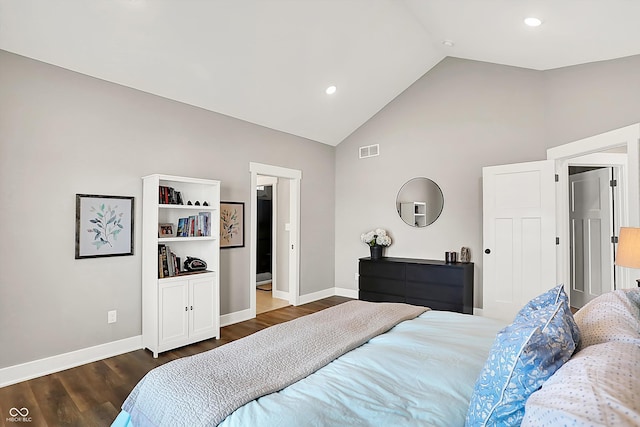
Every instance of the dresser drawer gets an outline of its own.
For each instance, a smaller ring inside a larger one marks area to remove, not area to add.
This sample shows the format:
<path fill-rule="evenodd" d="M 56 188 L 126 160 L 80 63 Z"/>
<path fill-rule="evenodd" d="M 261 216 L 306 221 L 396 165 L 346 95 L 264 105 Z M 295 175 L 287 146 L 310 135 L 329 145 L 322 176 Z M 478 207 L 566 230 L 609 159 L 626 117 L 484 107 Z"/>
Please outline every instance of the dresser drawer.
<path fill-rule="evenodd" d="M 413 305 L 428 307 L 434 310 L 452 311 L 454 312 L 465 313 L 462 303 L 458 304 L 455 303 L 438 301 L 426 299 L 413 298 L 407 297 L 406 303 Z"/>
<path fill-rule="evenodd" d="M 384 278 L 405 281 L 405 264 L 399 263 L 379 261 L 360 261 L 359 266 L 359 276 L 371 276 L 379 278 Z"/>
<path fill-rule="evenodd" d="M 359 289 L 362 291 L 372 292 L 382 294 L 402 296 L 404 299 L 405 291 L 405 282 L 403 281 L 379 277 L 359 276 Z"/>
<path fill-rule="evenodd" d="M 386 294 L 382 294 L 373 292 L 369 292 L 360 290 L 359 293 L 359 299 L 364 301 L 375 302 L 395 302 L 404 303 L 405 301 L 404 296 Z"/>
<path fill-rule="evenodd" d="M 463 285 L 453 285 L 438 283 L 434 283 L 430 281 L 426 282 L 417 282 L 407 281 L 405 290 L 407 298 L 412 298 L 425 299 L 444 302 L 448 302 L 462 305 L 463 301 Z"/>
<path fill-rule="evenodd" d="M 407 264 L 406 269 L 406 279 L 407 281 L 449 284 L 455 285 L 463 283 L 464 277 L 464 268 L 452 267 L 445 265 L 433 265 Z"/>

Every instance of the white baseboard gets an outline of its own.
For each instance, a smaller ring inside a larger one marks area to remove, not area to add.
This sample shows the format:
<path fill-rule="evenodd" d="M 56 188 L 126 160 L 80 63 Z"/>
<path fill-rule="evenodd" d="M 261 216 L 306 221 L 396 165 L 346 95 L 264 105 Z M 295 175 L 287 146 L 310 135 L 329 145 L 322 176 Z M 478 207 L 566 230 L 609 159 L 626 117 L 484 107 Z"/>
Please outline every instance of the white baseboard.
<path fill-rule="evenodd" d="M 66 353 L 0 369 L 0 387 L 6 386 L 75 367 L 132 351 L 134 351 L 142 348 L 142 336 L 140 335 L 124 339 Z"/>
<path fill-rule="evenodd" d="M 220 316 L 220 326 L 222 327 L 230 325 L 244 321 L 249 320 L 255 317 L 252 314 L 250 309 L 240 311 L 231 313 Z"/>
<path fill-rule="evenodd" d="M 302 305 L 322 299 L 336 295 L 335 294 L 335 288 L 329 288 L 324 290 L 300 296 L 298 305 Z"/>
<path fill-rule="evenodd" d="M 0 369 L 0 388 L 35 378 L 75 367 L 143 348 L 141 335 L 124 339 L 33 361 Z M 358 299 L 358 291 L 353 289 L 339 288 L 329 288 L 324 290 L 300 296 L 299 305 L 317 301 L 335 295 Z M 252 319 L 251 310 L 248 309 L 220 316 L 220 323 L 221 327 Z M 275 297 L 289 300 L 289 294 L 281 291 Z"/>
<path fill-rule="evenodd" d="M 357 289 L 353 289 L 341 288 L 337 287 L 335 288 L 334 288 L 336 297 L 337 296 L 347 297 L 349 298 L 358 299 L 358 291 Z"/>
<path fill-rule="evenodd" d="M 341 296 L 356 299 L 358 299 L 358 290 L 354 289 L 351 289 L 334 287 L 313 293 L 300 296 L 299 301 L 299 305 L 300 305 L 320 300 L 328 297 L 335 296 Z"/>
<path fill-rule="evenodd" d="M 272 296 L 275 298 L 281 299 L 289 301 L 290 299 L 290 293 L 288 292 L 273 290 L 273 292 Z"/>
<path fill-rule="evenodd" d="M 483 310 L 482 308 L 475 308 L 474 306 L 473 311 L 473 315 L 482 316 L 484 315 Z"/>

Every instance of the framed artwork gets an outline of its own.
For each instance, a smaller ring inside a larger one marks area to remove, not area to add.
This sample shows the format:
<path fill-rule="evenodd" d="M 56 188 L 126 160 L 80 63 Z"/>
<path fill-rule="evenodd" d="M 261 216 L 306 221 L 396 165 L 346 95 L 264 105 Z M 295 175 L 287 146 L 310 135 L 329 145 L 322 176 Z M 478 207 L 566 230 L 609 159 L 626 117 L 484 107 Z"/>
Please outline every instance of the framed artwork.
<path fill-rule="evenodd" d="M 244 202 L 220 202 L 220 248 L 225 248 L 244 247 Z"/>
<path fill-rule="evenodd" d="M 134 197 L 124 196 L 93 195 L 87 194 L 76 194 L 76 216 L 75 255 L 76 259 L 112 256 L 120 256 L 133 255 L 134 213 Z"/>
<path fill-rule="evenodd" d="M 161 237 L 175 237 L 176 235 L 174 228 L 174 224 L 170 223 L 162 223 L 158 225 L 158 236 Z"/>

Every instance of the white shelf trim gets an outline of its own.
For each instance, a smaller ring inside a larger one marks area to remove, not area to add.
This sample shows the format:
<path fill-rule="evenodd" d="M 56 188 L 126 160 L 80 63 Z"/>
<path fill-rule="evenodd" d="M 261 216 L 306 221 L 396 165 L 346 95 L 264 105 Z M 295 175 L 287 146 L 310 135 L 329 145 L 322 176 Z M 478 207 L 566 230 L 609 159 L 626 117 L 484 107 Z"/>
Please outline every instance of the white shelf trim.
<path fill-rule="evenodd" d="M 168 237 L 158 238 L 158 242 L 161 243 L 166 243 L 184 241 L 206 241 L 217 240 L 217 238 L 212 236 L 192 236 L 190 237 Z"/>
<path fill-rule="evenodd" d="M 185 205 L 173 204 L 160 204 L 157 206 L 161 209 L 173 209 L 186 210 L 209 211 L 215 211 L 218 209 L 212 206 Z"/>

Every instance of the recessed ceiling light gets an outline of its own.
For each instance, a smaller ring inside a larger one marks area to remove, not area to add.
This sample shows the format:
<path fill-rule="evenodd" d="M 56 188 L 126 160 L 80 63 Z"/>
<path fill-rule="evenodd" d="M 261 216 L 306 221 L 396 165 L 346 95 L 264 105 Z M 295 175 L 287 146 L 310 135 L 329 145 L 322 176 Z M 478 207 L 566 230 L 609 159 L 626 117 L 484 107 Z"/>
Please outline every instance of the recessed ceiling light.
<path fill-rule="evenodd" d="M 524 22 L 527 26 L 533 27 L 537 27 L 541 25 L 542 23 L 543 22 L 539 19 L 534 17 L 529 17 L 525 19 Z"/>
<path fill-rule="evenodd" d="M 326 94 L 331 95 L 335 93 L 337 91 L 337 87 L 334 85 L 327 87 L 326 91 Z"/>
<path fill-rule="evenodd" d="M 445 40 L 441 43 L 444 45 L 448 47 L 453 47 L 455 43 L 453 41 L 449 40 Z"/>

